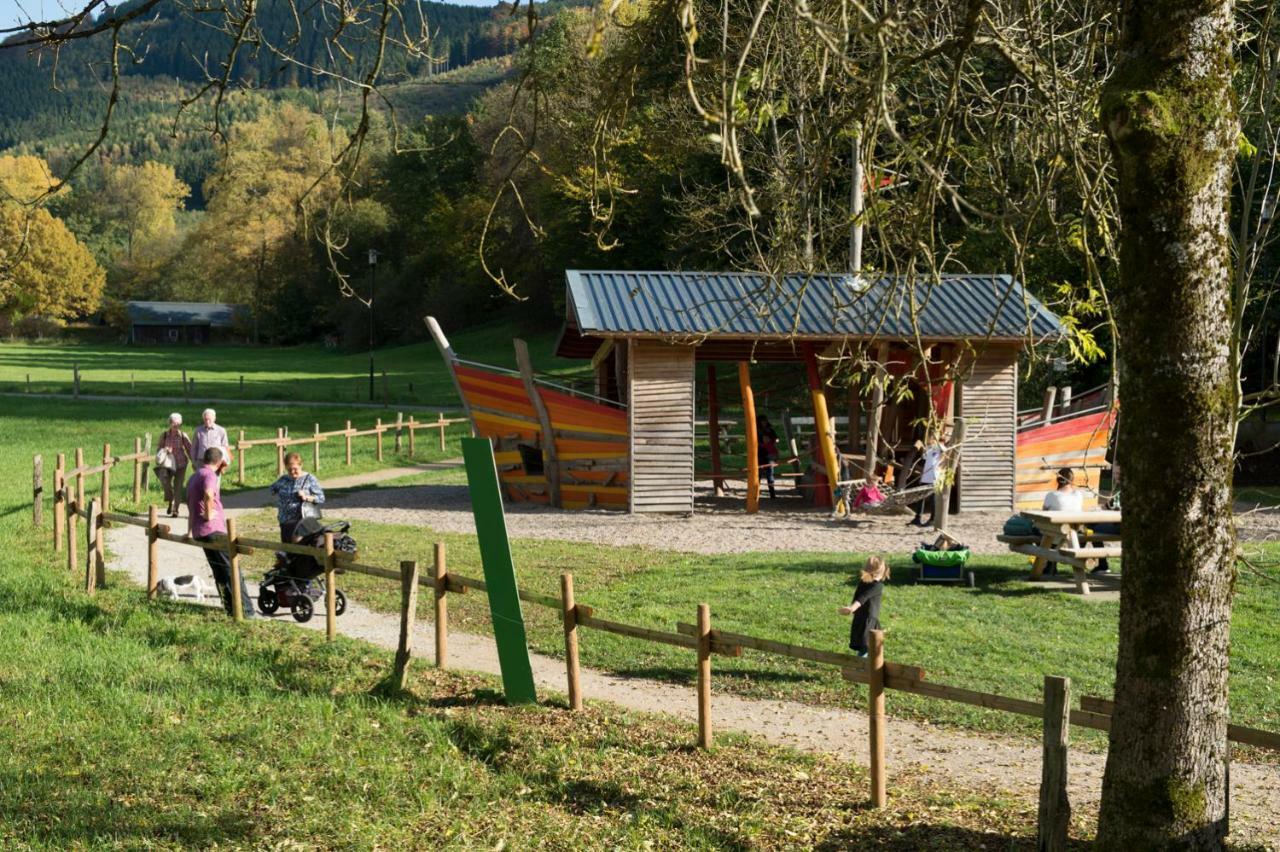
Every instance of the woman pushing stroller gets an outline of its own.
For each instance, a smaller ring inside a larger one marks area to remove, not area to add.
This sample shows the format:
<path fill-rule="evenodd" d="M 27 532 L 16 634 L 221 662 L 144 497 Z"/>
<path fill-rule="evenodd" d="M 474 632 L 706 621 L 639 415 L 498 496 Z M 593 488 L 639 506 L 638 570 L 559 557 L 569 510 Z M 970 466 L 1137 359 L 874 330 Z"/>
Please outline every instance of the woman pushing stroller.
<path fill-rule="evenodd" d="M 294 541 L 295 529 L 304 517 L 320 518 L 319 506 L 325 503 L 325 495 L 316 477 L 302 468 L 302 458 L 297 452 L 291 452 L 284 457 L 286 472 L 271 485 L 271 493 L 277 497 L 278 503 L 277 515 L 282 543 Z"/>

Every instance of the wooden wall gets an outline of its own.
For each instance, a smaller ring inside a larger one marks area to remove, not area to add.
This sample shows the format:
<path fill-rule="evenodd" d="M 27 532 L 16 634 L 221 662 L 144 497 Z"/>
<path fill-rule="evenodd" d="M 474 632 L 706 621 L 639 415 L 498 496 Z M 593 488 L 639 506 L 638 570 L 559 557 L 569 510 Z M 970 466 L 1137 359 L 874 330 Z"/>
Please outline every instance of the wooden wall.
<path fill-rule="evenodd" d="M 694 442 L 693 436 L 695 379 L 693 347 L 668 344 L 659 341 L 631 340 L 628 347 L 628 388 L 630 439 L 630 511 L 635 512 L 655 512 L 688 513 L 693 510 Z"/>
<path fill-rule="evenodd" d="M 1015 497 L 1016 454 L 1017 349 L 988 347 L 973 364 L 968 376 L 962 383 L 958 413 L 965 418 L 965 433 L 959 473 L 959 505 L 962 510 L 1013 510 Z"/>

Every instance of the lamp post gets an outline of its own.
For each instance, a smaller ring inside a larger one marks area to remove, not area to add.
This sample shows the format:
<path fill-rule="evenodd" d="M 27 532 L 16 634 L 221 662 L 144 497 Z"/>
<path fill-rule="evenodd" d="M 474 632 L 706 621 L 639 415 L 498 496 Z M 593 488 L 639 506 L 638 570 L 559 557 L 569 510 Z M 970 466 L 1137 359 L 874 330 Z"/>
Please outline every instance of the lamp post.
<path fill-rule="evenodd" d="M 373 403 L 375 396 L 375 378 L 374 355 L 375 328 L 374 319 L 374 299 L 376 291 L 376 266 L 379 254 L 378 250 L 370 248 L 368 252 L 368 263 L 370 271 L 369 328 L 369 401 Z"/>

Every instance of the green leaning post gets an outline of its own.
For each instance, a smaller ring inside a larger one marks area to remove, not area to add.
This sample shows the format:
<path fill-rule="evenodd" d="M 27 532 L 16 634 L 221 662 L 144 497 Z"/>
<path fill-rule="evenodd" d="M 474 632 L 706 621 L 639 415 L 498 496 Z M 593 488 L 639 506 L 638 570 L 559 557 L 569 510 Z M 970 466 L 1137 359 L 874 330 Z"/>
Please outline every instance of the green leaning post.
<path fill-rule="evenodd" d="M 512 557 L 506 528 L 503 504 L 492 447 L 487 438 L 463 438 L 462 448 L 498 654 L 506 699 L 510 704 L 533 703 L 537 699 Z"/>

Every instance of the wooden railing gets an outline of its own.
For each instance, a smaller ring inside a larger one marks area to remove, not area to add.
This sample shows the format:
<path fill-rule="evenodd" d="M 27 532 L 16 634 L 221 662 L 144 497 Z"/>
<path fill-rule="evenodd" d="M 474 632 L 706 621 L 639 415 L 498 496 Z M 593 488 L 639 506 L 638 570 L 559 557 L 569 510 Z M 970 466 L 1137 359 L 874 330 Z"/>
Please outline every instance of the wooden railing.
<path fill-rule="evenodd" d="M 883 631 L 872 631 L 870 653 L 866 658 L 713 628 L 709 604 L 698 603 L 693 624 L 677 623 L 673 632 L 603 618 L 593 607 L 576 600 L 572 573 L 563 573 L 558 597 L 522 590 L 518 594 L 523 602 L 556 610 L 563 625 L 567 688 L 570 709 L 582 709 L 582 689 L 579 659 L 580 627 L 690 650 L 696 666 L 697 737 L 700 747 L 712 746 L 712 656 L 740 657 L 747 650 L 838 668 L 845 680 L 868 686 L 870 797 L 875 807 L 887 804 L 885 739 L 888 723 L 885 692 L 891 690 L 1042 719 L 1044 730 L 1043 763 L 1039 818 L 1040 849 L 1065 850 L 1070 811 L 1066 782 L 1069 725 L 1107 731 L 1111 725 L 1112 702 L 1097 697 L 1082 697 L 1078 710 L 1070 707 L 1070 679 L 1045 676 L 1042 702 L 977 691 L 930 681 L 924 668 L 886 661 Z M 432 575 L 423 578 L 416 561 L 400 561 L 397 570 L 358 562 L 357 555 L 335 552 L 332 534 L 326 535 L 323 548 L 241 536 L 231 519 L 226 534 L 202 543 L 172 532 L 168 525 L 159 523 L 155 505 L 145 518 L 105 511 L 97 497 L 85 504 L 64 485 L 55 496 L 55 518 L 66 517 L 65 536 L 69 570 L 77 568 L 77 521 L 86 520 L 85 590 L 91 594 L 106 582 L 101 529 L 113 522 L 142 528 L 148 539 L 148 599 L 155 599 L 159 572 L 159 540 L 206 549 L 225 548 L 232 565 L 231 589 L 233 618 L 242 620 L 239 557 L 256 553 L 259 548 L 312 556 L 323 564 L 326 589 L 326 637 L 336 636 L 335 596 L 338 572 L 345 571 L 400 582 L 401 593 L 399 638 L 390 681 L 403 689 L 413 651 L 413 634 L 418 586 L 434 591 L 435 665 L 443 670 L 448 660 L 448 595 L 487 590 L 486 582 L 447 570 L 445 544 L 436 542 Z M 1280 733 L 1232 725 L 1227 728 L 1229 741 L 1280 752 Z M 63 534 L 55 522 L 55 537 Z"/>

